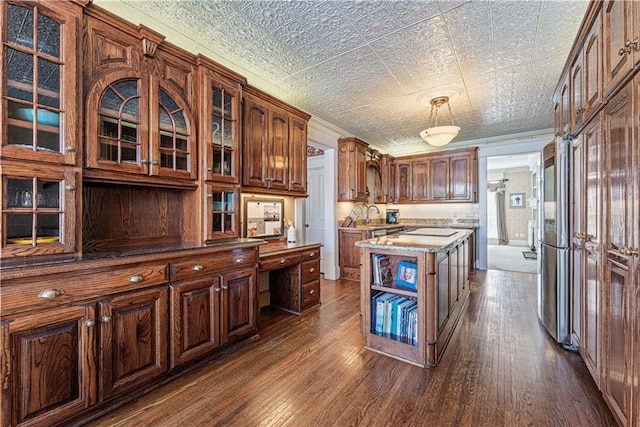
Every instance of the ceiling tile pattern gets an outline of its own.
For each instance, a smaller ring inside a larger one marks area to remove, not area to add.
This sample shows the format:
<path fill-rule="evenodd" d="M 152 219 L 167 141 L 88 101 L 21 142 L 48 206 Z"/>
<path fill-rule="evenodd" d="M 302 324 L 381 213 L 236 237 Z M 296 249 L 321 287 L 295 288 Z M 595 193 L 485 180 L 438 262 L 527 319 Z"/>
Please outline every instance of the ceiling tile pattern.
<path fill-rule="evenodd" d="M 114 10 L 114 3 L 123 3 L 148 19 L 145 26 L 174 29 L 181 39 L 193 41 L 193 50 L 234 65 L 252 82 L 252 77 L 265 81 L 278 91 L 274 95 L 343 130 L 389 152 L 399 147 L 415 147 L 415 151 L 425 151 L 426 145 L 419 137 L 420 131 L 427 127 L 430 107 L 424 95 L 437 96 L 453 87 L 455 95 L 450 104 L 461 132 L 450 146 L 475 140 L 536 131 L 547 132 L 553 124 L 551 96 L 589 0 L 330 0 L 326 1 L 268 0 L 94 0 L 98 4 Z"/>

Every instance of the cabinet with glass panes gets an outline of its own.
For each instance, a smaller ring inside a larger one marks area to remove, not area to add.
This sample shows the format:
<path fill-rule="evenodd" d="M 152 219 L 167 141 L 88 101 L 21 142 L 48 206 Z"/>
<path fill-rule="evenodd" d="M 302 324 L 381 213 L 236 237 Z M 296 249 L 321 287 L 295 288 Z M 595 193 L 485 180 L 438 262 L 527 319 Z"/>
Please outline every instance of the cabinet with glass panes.
<path fill-rule="evenodd" d="M 197 58 L 199 77 L 200 104 L 198 110 L 201 115 L 199 125 L 200 140 L 202 144 L 205 176 L 205 180 L 217 182 L 239 183 L 240 158 L 239 141 L 241 130 L 240 116 L 242 85 L 246 83 L 245 78 L 217 64 L 200 54 Z"/>
<path fill-rule="evenodd" d="M 0 7 L 3 40 L 0 49 L 3 64 L 2 83 L 6 89 L 2 95 L 3 107 L 0 120 L 3 136 L 0 150 L 2 177 L 2 258 L 31 255 L 53 255 L 73 253 L 77 249 L 75 232 L 76 214 L 76 191 L 80 176 L 76 155 L 79 142 L 79 77 L 76 51 L 77 39 L 81 26 L 82 7 L 76 3 L 48 2 L 1 2 Z"/>
<path fill-rule="evenodd" d="M 84 75 L 86 85 L 86 178 L 125 183 L 129 182 L 162 183 L 173 186 L 193 186 L 196 178 L 196 152 L 195 123 L 191 112 L 194 95 L 195 58 L 186 52 L 174 53 L 175 48 L 159 46 L 164 37 L 144 27 L 112 26 L 105 17 L 94 11 L 86 20 L 86 49 Z"/>
<path fill-rule="evenodd" d="M 208 241 L 224 239 L 235 238 L 239 236 L 240 223 L 239 210 L 239 187 L 234 185 L 212 184 L 206 184 L 205 229 L 205 234 L 204 239 Z"/>

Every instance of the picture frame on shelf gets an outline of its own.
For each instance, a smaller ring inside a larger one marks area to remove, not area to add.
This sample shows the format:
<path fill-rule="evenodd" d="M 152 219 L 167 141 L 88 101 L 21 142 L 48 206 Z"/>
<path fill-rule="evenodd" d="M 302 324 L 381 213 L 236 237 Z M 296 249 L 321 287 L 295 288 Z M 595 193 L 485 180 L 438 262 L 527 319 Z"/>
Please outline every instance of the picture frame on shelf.
<path fill-rule="evenodd" d="M 512 208 L 524 208 L 525 206 L 525 193 L 510 193 L 509 196 L 509 207 Z"/>
<path fill-rule="evenodd" d="M 406 261 L 400 261 L 398 264 L 395 281 L 396 285 L 402 286 L 410 289 L 416 291 L 417 289 L 417 282 L 418 276 L 417 265 L 413 263 Z"/>

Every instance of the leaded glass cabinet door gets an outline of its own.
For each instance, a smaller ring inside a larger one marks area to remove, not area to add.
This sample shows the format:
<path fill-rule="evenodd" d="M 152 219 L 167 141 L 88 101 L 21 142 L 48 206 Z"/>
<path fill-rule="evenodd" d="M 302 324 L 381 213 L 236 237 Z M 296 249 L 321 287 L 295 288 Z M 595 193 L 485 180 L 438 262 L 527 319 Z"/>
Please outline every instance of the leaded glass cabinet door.
<path fill-rule="evenodd" d="M 205 225 L 206 231 L 205 240 L 215 240 L 239 237 L 239 190 L 237 186 L 229 186 L 207 185 L 206 204 L 206 223 Z"/>
<path fill-rule="evenodd" d="M 129 173 L 148 174 L 150 162 L 149 154 L 148 109 L 144 107 L 148 97 L 148 80 L 128 73 L 113 73 L 98 81 L 89 92 L 87 98 L 87 127 L 86 131 L 87 149 L 87 166 L 91 168 L 118 171 Z"/>
<path fill-rule="evenodd" d="M 157 101 L 152 106 L 156 112 L 152 113 L 151 122 L 153 131 L 151 145 L 151 160 L 150 175 L 156 175 L 195 179 L 196 175 L 195 166 L 195 137 L 192 133 L 192 119 L 186 103 L 180 95 L 168 87 L 158 86 L 157 91 Z"/>
<path fill-rule="evenodd" d="M 240 96 L 239 86 L 226 85 L 212 79 L 207 79 L 207 87 L 205 88 L 207 99 L 206 109 L 203 135 L 206 142 L 206 179 L 210 181 L 238 183 L 239 179 L 238 171 L 239 165 L 239 140 L 240 130 L 239 126 Z"/>
<path fill-rule="evenodd" d="M 1 146 L 1 157 L 76 165 L 79 119 L 77 89 L 80 81 L 77 68 L 77 50 L 76 37 L 79 32 L 78 25 L 81 8 L 68 2 L 28 3 L 15 4 L 7 2 L 0 2 L 3 42 L 0 46 L 3 64 L 2 112 L 1 116 L 3 136 Z"/>

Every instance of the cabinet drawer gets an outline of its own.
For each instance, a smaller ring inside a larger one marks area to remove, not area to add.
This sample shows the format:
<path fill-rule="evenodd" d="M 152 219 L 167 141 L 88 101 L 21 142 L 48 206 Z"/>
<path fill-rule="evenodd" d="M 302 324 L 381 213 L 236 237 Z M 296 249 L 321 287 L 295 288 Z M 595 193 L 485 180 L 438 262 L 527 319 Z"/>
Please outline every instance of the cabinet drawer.
<path fill-rule="evenodd" d="M 279 255 L 275 255 L 261 258 L 260 263 L 260 271 L 267 271 L 274 270 L 295 265 L 301 262 L 301 257 L 300 253 L 292 253 L 294 254 Z"/>
<path fill-rule="evenodd" d="M 167 264 L 163 263 L 156 264 L 143 264 L 122 268 L 93 272 L 87 271 L 34 278 L 17 279 L 4 282 L 0 290 L 2 315 L 6 315 L 14 312 L 41 308 L 54 307 L 61 304 L 75 302 L 121 292 L 166 283 L 167 281 Z"/>
<path fill-rule="evenodd" d="M 320 301 L 320 282 L 321 281 L 317 280 L 306 284 L 302 287 L 303 291 L 302 296 L 302 308 L 303 310 L 318 304 Z"/>
<path fill-rule="evenodd" d="M 305 283 L 309 282 L 313 280 L 319 279 L 320 275 L 320 263 L 319 259 L 312 261 L 307 261 L 302 263 L 302 282 Z"/>
<path fill-rule="evenodd" d="M 312 259 L 320 259 L 320 248 L 316 248 L 318 249 L 307 250 L 303 252 L 302 253 L 302 261 L 306 261 Z"/>
<path fill-rule="evenodd" d="M 256 263 L 256 253 L 255 249 L 237 249 L 232 251 L 193 257 L 179 260 L 171 264 L 171 280 L 176 281 L 214 274 L 218 274 L 231 269 L 250 266 Z"/>

